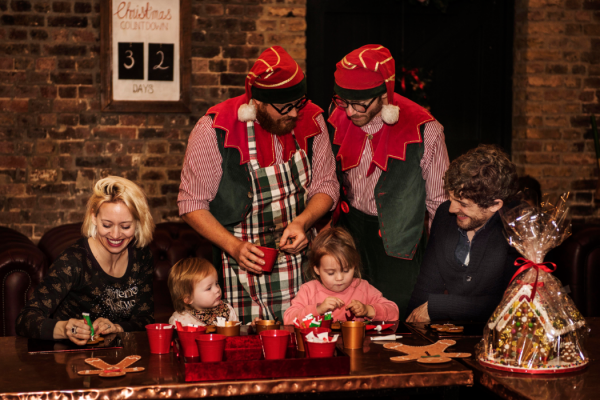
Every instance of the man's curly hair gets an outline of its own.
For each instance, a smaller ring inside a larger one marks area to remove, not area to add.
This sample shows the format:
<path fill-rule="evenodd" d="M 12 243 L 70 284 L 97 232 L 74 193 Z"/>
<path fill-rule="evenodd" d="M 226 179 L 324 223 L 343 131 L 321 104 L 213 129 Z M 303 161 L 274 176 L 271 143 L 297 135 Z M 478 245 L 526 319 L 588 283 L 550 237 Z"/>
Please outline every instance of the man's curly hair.
<path fill-rule="evenodd" d="M 454 196 L 460 199 L 469 199 L 482 208 L 489 208 L 495 204 L 495 199 L 499 199 L 506 203 L 516 192 L 517 175 L 515 166 L 504 151 L 495 145 L 481 145 L 454 160 L 450 165 L 444 176 L 444 189 L 449 192 L 453 192 Z"/>

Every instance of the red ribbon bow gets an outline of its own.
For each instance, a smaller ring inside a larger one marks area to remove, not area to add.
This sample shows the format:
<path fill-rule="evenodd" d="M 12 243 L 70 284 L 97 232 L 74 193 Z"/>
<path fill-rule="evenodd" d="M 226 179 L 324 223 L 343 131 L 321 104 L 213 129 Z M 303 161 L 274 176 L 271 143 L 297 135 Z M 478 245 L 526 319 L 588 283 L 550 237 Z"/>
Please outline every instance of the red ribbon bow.
<path fill-rule="evenodd" d="M 551 273 L 556 270 L 556 265 L 550 262 L 546 262 L 538 264 L 530 260 L 526 259 L 522 257 L 520 257 L 515 260 L 514 265 L 520 267 L 516 272 L 511 279 L 510 283 L 521 273 L 526 270 L 530 268 L 535 268 L 536 272 L 536 276 L 535 281 L 531 284 L 533 289 L 530 297 L 525 296 L 521 296 L 520 300 L 521 302 L 523 298 L 527 298 L 531 302 L 534 298 L 536 293 L 537 287 L 541 287 L 544 285 L 543 282 L 538 282 L 539 272 L 540 269 L 546 272 Z M 553 267 L 551 268 L 545 264 L 548 264 Z"/>

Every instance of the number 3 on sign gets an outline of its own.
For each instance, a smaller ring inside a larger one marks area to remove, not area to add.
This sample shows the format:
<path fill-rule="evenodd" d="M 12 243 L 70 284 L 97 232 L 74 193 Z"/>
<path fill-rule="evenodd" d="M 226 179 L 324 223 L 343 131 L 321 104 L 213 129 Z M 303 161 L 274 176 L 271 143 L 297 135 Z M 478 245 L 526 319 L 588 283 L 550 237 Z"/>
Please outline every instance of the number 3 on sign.
<path fill-rule="evenodd" d="M 149 43 L 149 55 L 148 78 L 149 81 L 173 81 L 174 57 L 174 44 L 163 44 Z"/>
<path fill-rule="evenodd" d="M 144 80 L 144 43 L 118 43 L 118 80 L 128 80 L 130 79 L 139 80 Z"/>

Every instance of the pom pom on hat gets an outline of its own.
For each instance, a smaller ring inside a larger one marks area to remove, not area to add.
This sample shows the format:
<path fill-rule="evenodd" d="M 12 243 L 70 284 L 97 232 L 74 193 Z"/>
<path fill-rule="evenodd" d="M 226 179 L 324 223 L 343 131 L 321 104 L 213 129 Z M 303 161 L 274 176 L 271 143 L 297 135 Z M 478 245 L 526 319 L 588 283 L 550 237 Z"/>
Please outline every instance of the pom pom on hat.
<path fill-rule="evenodd" d="M 395 124 L 399 119 L 399 112 L 400 110 L 398 106 L 392 104 L 382 105 L 381 117 L 384 123 L 391 125 Z"/>
<path fill-rule="evenodd" d="M 243 104 L 239 107 L 238 112 L 238 120 L 242 122 L 245 122 L 252 121 L 256 120 L 256 107 L 251 100 L 249 104 Z"/>

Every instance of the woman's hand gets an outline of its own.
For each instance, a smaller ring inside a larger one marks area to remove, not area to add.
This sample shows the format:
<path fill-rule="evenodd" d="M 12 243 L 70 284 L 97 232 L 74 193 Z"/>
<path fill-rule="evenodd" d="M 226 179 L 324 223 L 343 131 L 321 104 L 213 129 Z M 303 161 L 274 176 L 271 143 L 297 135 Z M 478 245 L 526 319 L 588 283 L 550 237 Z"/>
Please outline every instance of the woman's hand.
<path fill-rule="evenodd" d="M 346 310 L 350 310 L 356 317 L 361 317 L 374 318 L 376 313 L 374 308 L 370 305 L 366 305 L 357 300 L 353 300 L 346 306 Z"/>
<path fill-rule="evenodd" d="M 338 308 L 340 308 L 344 306 L 344 302 L 340 299 L 336 297 L 330 296 L 332 297 L 327 297 L 322 303 L 317 305 L 317 312 L 321 315 L 325 314 L 327 312 L 332 311 Z"/>
<path fill-rule="evenodd" d="M 96 335 L 106 335 L 111 333 L 122 332 L 124 331 L 120 325 L 112 323 L 111 321 L 105 318 L 97 318 L 93 323 L 94 330 Z"/>
<path fill-rule="evenodd" d="M 91 331 L 85 320 L 74 319 L 70 319 L 67 321 L 61 321 L 57 322 L 55 326 L 53 335 L 55 339 L 68 339 L 74 343 L 81 346 L 86 344 L 91 336 Z"/>

